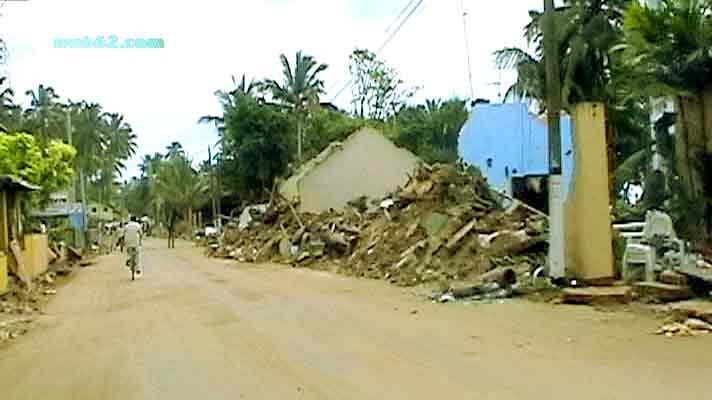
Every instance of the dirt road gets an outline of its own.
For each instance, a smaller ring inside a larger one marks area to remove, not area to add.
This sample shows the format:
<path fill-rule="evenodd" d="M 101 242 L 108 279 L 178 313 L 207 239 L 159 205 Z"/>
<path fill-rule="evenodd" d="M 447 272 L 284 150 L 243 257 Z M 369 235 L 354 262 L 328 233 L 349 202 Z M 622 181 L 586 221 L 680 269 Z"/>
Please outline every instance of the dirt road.
<path fill-rule="evenodd" d="M 147 269 L 143 280 L 131 283 L 118 255 L 105 258 L 98 264 L 84 270 L 58 294 L 35 329 L 16 344 L 0 349 L 0 399 L 33 399 L 300 399 L 643 399 L 700 398 L 712 389 L 712 337 L 668 339 L 651 335 L 658 321 L 630 313 L 603 313 L 586 308 L 514 302 L 488 305 L 432 304 L 378 282 L 349 279 L 322 273 L 274 266 L 247 266 L 204 258 L 188 243 L 170 251 L 160 242 L 151 242 L 143 254 Z"/>

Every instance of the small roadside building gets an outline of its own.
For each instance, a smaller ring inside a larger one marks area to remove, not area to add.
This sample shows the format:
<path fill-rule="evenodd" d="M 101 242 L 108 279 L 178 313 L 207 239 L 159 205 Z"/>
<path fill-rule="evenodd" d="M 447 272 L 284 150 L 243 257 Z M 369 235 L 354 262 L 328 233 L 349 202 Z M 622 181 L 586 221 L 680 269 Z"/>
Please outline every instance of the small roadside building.
<path fill-rule="evenodd" d="M 90 221 L 95 222 L 102 224 L 108 223 L 114 221 L 116 217 L 113 207 L 108 205 L 96 202 L 89 202 L 87 213 Z"/>
<path fill-rule="evenodd" d="M 21 254 L 16 246 L 13 250 L 13 244 L 20 243 L 23 238 L 23 233 L 21 207 L 22 197 L 24 193 L 38 190 L 38 187 L 14 176 L 8 175 L 0 175 L 0 294 L 4 293 L 7 289 L 8 275 L 8 269 L 14 269 L 15 264 L 15 260 L 12 254 L 17 253 Z"/>
<path fill-rule="evenodd" d="M 83 234 L 85 222 L 85 214 L 81 203 L 58 201 L 49 204 L 45 209 L 39 210 L 31 210 L 30 216 L 47 222 L 49 227 L 55 236 L 53 239 L 63 241 L 69 246 L 80 247 L 84 246 Z"/>
<path fill-rule="evenodd" d="M 343 141 L 330 144 L 324 151 L 306 163 L 292 176 L 280 186 L 280 192 L 286 199 L 299 201 L 299 211 L 316 213 L 330 209 L 343 209 L 349 201 L 360 197 L 379 198 L 405 184 L 409 176 L 421 161 L 417 156 L 405 149 L 400 148 L 378 131 L 370 128 L 364 128 L 355 132 Z"/>

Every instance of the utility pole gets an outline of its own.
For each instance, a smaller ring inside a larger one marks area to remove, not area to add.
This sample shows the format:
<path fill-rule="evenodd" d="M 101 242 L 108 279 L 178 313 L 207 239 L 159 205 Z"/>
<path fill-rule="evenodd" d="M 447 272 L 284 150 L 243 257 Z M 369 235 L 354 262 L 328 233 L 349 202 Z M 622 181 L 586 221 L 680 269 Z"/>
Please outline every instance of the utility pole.
<path fill-rule="evenodd" d="M 71 117 L 69 106 L 65 111 L 65 125 L 68 145 L 73 146 L 72 132 Z M 72 189 L 71 188 L 69 199 L 68 198 L 69 203 L 74 203 L 76 198 L 76 176 L 73 180 Z"/>
<path fill-rule="evenodd" d="M 556 38 L 555 9 L 554 0 L 544 0 L 544 6 L 543 35 L 545 56 L 547 101 L 549 161 L 549 206 L 550 222 L 549 257 L 549 276 L 555 279 L 564 278 L 566 273 L 564 239 L 564 220 L 562 190 L 561 137 L 560 124 L 561 98 L 560 63 L 559 51 Z"/>
<path fill-rule="evenodd" d="M 210 174 L 211 188 L 212 213 L 213 217 L 213 225 L 217 228 L 219 220 L 218 212 L 217 212 L 216 189 L 214 179 L 214 175 L 215 171 L 213 171 L 212 164 L 212 157 L 211 148 L 212 147 L 208 146 L 208 169 Z"/>

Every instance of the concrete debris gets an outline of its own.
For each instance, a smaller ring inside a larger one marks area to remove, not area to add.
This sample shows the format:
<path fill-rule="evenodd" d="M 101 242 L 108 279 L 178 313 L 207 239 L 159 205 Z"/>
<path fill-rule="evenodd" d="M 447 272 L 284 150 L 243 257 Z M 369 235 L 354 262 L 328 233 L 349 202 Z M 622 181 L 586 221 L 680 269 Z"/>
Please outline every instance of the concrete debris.
<path fill-rule="evenodd" d="M 439 302 L 444 303 L 455 301 L 455 297 L 452 294 L 448 293 L 444 293 L 446 294 L 442 294 L 439 299 Z"/>
<path fill-rule="evenodd" d="M 699 300 L 691 300 L 668 304 L 666 310 L 674 315 L 678 315 L 685 318 L 693 318 L 705 321 L 712 324 L 712 302 Z"/>
<path fill-rule="evenodd" d="M 687 286 L 688 284 L 688 280 L 686 276 L 682 274 L 675 272 L 671 270 L 664 270 L 660 275 L 660 281 L 663 283 L 672 285 Z"/>
<path fill-rule="evenodd" d="M 575 288 L 568 288 L 564 289 L 560 300 L 564 303 L 575 304 L 600 305 L 621 304 L 629 304 L 632 300 L 632 292 L 630 287 L 624 286 L 615 286 L 613 287 L 597 287 Z"/>
<path fill-rule="evenodd" d="M 664 335 L 668 337 L 679 336 L 696 336 L 712 332 L 712 324 L 710 324 L 701 320 L 692 318 L 689 318 L 683 322 L 675 322 L 666 324 L 656 331 L 655 334 Z"/>
<path fill-rule="evenodd" d="M 497 268 L 529 266 L 532 270 L 543 265 L 547 254 L 547 220 L 522 206 L 508 213 L 498 205 L 498 199 L 482 176 L 473 176 L 450 164 L 418 168 L 403 188 L 380 199 L 369 200 L 363 197 L 350 202 L 347 209 L 340 211 L 331 210 L 320 214 L 296 213 L 294 205 L 277 195 L 261 215 L 242 231 L 235 222 L 228 223 L 216 246 L 206 245 L 206 253 L 214 257 L 233 258 L 241 262 L 286 262 L 296 266 L 333 271 L 350 276 L 386 280 L 398 286 L 413 286 L 441 282 L 474 281 L 481 275 Z M 485 244 L 481 239 L 484 234 L 488 238 Z"/>
<path fill-rule="evenodd" d="M 695 296 L 689 286 L 676 285 L 656 282 L 639 282 L 634 284 L 635 293 L 640 298 L 651 301 L 660 301 L 664 302 L 677 301 L 690 299 Z"/>

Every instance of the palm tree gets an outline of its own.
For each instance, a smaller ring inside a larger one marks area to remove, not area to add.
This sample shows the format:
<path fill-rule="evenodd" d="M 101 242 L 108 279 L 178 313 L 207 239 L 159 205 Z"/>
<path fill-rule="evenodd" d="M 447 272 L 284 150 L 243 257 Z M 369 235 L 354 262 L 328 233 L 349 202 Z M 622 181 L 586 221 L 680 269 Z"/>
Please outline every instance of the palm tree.
<path fill-rule="evenodd" d="M 623 56 L 614 50 L 623 42 L 624 10 L 636 1 L 630 0 L 567 0 L 562 7 L 558 7 L 554 14 L 560 59 L 563 109 L 570 112 L 573 105 L 580 102 L 603 102 L 607 105 L 609 128 L 609 142 L 616 145 L 609 147 L 609 178 L 611 182 L 611 196 L 616 196 L 615 179 L 616 159 L 624 160 L 634 155 L 642 147 L 648 135 L 647 127 L 639 121 L 645 118 L 645 98 L 638 92 L 630 92 L 625 83 L 630 77 L 630 72 L 623 62 Z M 541 24 L 543 20 L 542 12 L 530 11 L 530 22 L 524 29 L 524 35 L 532 49 L 531 53 L 518 48 L 506 48 L 495 52 L 495 64 L 501 68 L 516 68 L 518 75 L 517 82 L 507 90 L 506 99 L 532 100 L 543 114 L 547 109 L 546 75 Z M 634 164 L 637 172 L 644 168 L 644 163 L 626 163 L 627 168 Z M 629 143 L 635 143 L 638 148 L 630 148 Z M 644 156 L 635 158 L 639 161 L 645 160 Z M 625 177 L 631 174 L 618 174 Z"/>
<path fill-rule="evenodd" d="M 125 161 L 135 154 L 137 146 L 136 141 L 137 137 L 132 131 L 130 125 L 126 123 L 121 115 L 113 113 L 105 115 L 105 124 L 102 137 L 104 153 L 103 161 L 99 170 L 98 189 L 100 196 L 99 202 L 110 197 L 107 195 L 111 192 L 111 188 L 113 183 L 116 178 L 121 176 L 125 167 Z"/>
<path fill-rule="evenodd" d="M 685 209 L 701 211 L 698 217 L 690 216 L 691 220 L 704 220 L 705 234 L 710 235 L 712 231 L 712 170 L 712 116 L 708 111 L 712 108 L 712 18 L 712 3 L 708 0 L 663 0 L 660 8 L 653 9 L 637 4 L 628 9 L 625 21 L 626 43 L 623 52 L 635 72 L 633 83 L 636 89 L 652 96 L 675 96 L 678 112 L 678 127 L 675 134 L 675 162 L 682 188 L 682 194 L 689 205 Z"/>
<path fill-rule="evenodd" d="M 59 97 L 52 87 L 46 87 L 40 83 L 36 92 L 31 90 L 26 91 L 25 94 L 30 97 L 31 101 L 30 108 L 26 111 L 29 120 L 34 121 L 32 130 L 36 131 L 42 136 L 46 138 L 59 138 L 63 120 L 63 116 L 59 109 L 60 105 L 58 102 Z"/>
<path fill-rule="evenodd" d="M 115 173 L 121 176 L 121 172 L 125 167 L 124 162 L 136 153 L 137 145 L 136 141 L 137 135 L 133 133 L 131 126 L 124 121 L 124 117 L 119 114 L 113 113 L 107 115 L 108 120 L 105 134 L 106 146 L 108 157 Z"/>
<path fill-rule="evenodd" d="M 190 161 L 184 155 L 178 154 L 173 157 L 168 159 L 161 164 L 155 180 L 155 193 L 165 208 L 168 214 L 169 236 L 169 248 L 171 245 L 171 240 L 174 236 L 175 223 L 180 214 L 186 213 L 191 216 L 193 210 L 203 205 L 205 201 L 204 195 L 208 188 L 204 180 L 192 167 Z"/>
<path fill-rule="evenodd" d="M 4 132 L 8 132 L 8 126 L 12 126 L 10 124 L 13 115 L 13 111 L 19 107 L 13 103 L 12 97 L 14 96 L 14 91 L 10 87 L 6 85 L 7 81 L 7 77 L 0 77 L 0 129 Z"/>
<path fill-rule="evenodd" d="M 566 0 L 564 6 L 557 8 L 554 15 L 560 52 L 562 95 L 565 109 L 580 101 L 601 101 L 611 104 L 610 99 L 616 95 L 611 84 L 612 72 L 616 60 L 611 59 L 611 50 L 622 41 L 622 32 L 623 10 L 633 1 L 629 0 Z M 546 110 L 545 59 L 543 51 L 543 37 L 541 27 L 543 20 L 543 13 L 536 11 L 530 11 L 530 22 L 524 29 L 527 42 L 535 48 L 533 54 L 522 49 L 509 47 L 494 52 L 496 66 L 503 69 L 516 68 L 518 75 L 518 81 L 506 91 L 505 99 L 535 100 L 542 113 Z"/>
<path fill-rule="evenodd" d="M 170 145 L 166 147 L 167 152 L 166 154 L 166 158 L 168 159 L 173 158 L 177 156 L 184 156 L 185 154 L 183 147 L 180 142 L 174 141 L 170 144 Z"/>
<path fill-rule="evenodd" d="M 201 124 L 205 123 L 210 124 L 214 124 L 218 131 L 219 136 L 221 137 L 225 130 L 225 124 L 224 115 L 231 109 L 235 107 L 235 100 L 240 96 L 247 96 L 252 97 L 257 93 L 260 88 L 260 83 L 253 80 L 247 81 L 246 75 L 244 73 L 239 84 L 238 84 L 234 76 L 231 77 L 235 88 L 230 91 L 217 90 L 214 94 L 219 99 L 223 112 L 223 116 L 216 116 L 206 115 L 199 118 L 198 123 Z"/>
<path fill-rule="evenodd" d="M 283 83 L 272 80 L 266 80 L 263 85 L 264 89 L 270 92 L 274 99 L 290 108 L 297 113 L 297 138 L 298 160 L 302 162 L 303 121 L 304 115 L 313 107 L 319 104 L 319 95 L 324 93 L 324 82 L 317 76 L 329 67 L 325 64 L 320 64 L 312 57 L 299 51 L 296 53 L 294 66 L 290 65 L 289 61 L 284 54 L 280 55 L 280 59 L 283 69 Z"/>

